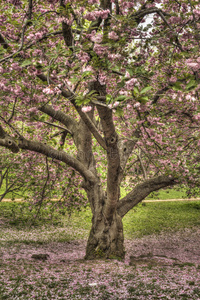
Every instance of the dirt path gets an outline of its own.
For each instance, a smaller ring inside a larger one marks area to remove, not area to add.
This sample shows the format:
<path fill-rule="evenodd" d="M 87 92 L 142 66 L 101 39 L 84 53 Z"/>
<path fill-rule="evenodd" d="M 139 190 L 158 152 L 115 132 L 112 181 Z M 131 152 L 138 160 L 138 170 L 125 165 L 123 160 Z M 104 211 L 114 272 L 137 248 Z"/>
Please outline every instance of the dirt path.
<path fill-rule="evenodd" d="M 142 200 L 142 202 L 148 202 L 146 203 L 150 202 L 148 203 L 153 202 L 167 202 L 182 201 L 200 201 L 200 198 L 190 198 L 184 199 L 181 198 L 177 199 L 164 199 L 166 200 L 160 199 L 150 199 Z M 3 199 L 2 202 L 23 202 L 23 200 L 21 199 L 17 199 L 13 200 L 9 199 Z M 50 200 L 54 201 L 58 201 L 58 199 L 54 199 L 56 198 Z"/>

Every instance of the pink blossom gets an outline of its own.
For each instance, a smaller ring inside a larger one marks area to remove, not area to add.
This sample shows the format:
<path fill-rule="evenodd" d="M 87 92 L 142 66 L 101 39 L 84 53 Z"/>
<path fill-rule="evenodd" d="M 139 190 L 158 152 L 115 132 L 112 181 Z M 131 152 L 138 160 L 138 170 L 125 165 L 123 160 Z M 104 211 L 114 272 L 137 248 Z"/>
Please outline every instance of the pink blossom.
<path fill-rule="evenodd" d="M 187 66 L 191 68 L 195 71 L 197 71 L 200 67 L 198 63 L 193 61 L 190 59 L 186 60 L 186 62 Z"/>
<path fill-rule="evenodd" d="M 88 0 L 89 5 L 90 4 L 93 4 L 98 3 L 98 0 Z"/>
<path fill-rule="evenodd" d="M 89 21 L 95 21 L 96 19 L 96 15 L 95 17 L 94 13 L 90 12 L 88 13 L 84 16 L 86 20 L 87 19 Z"/>
<path fill-rule="evenodd" d="M 108 17 L 109 12 L 110 14 L 110 10 L 106 9 L 108 10 L 101 11 L 100 13 L 100 17 L 103 19 L 107 19 Z"/>
<path fill-rule="evenodd" d="M 194 116 L 195 121 L 196 120 L 200 120 L 200 113 L 198 113 L 198 114 Z"/>
<path fill-rule="evenodd" d="M 126 71 L 125 76 L 126 78 L 130 78 L 130 75 L 128 71 Z"/>
<path fill-rule="evenodd" d="M 30 33 L 27 37 L 27 39 L 33 39 L 34 38 L 34 34 L 32 33 Z"/>
<path fill-rule="evenodd" d="M 58 95 L 59 95 L 63 92 L 59 89 L 61 88 L 55 87 L 54 92 Z"/>
<path fill-rule="evenodd" d="M 81 112 L 86 112 L 84 113 L 89 112 L 92 110 L 92 106 L 83 106 L 81 110 L 83 111 Z"/>
<path fill-rule="evenodd" d="M 93 50 L 102 58 L 105 54 L 107 50 L 107 47 L 104 47 L 99 44 L 95 44 Z"/>
<path fill-rule="evenodd" d="M 177 81 L 177 77 L 175 76 L 171 76 L 170 81 L 171 83 L 175 83 Z"/>
<path fill-rule="evenodd" d="M 48 94 L 54 94 L 54 91 L 48 87 L 44 89 L 43 88 L 43 93 Z"/>
<path fill-rule="evenodd" d="M 98 80 L 101 85 L 105 85 L 106 83 L 106 74 L 105 74 L 101 72 L 100 71 Z"/>
<path fill-rule="evenodd" d="M 91 36 L 91 41 L 98 43 L 101 43 L 102 41 L 102 37 L 103 39 L 102 34 L 98 33 L 98 34 Z"/>
<path fill-rule="evenodd" d="M 141 104 L 138 102 L 137 101 L 134 105 L 135 108 L 139 108 Z"/>
<path fill-rule="evenodd" d="M 115 40 L 116 40 L 120 37 L 115 33 L 117 32 L 111 31 L 109 34 L 109 38 Z"/>
<path fill-rule="evenodd" d="M 119 105 L 119 101 L 116 101 L 113 105 L 113 107 L 117 107 Z"/>
<path fill-rule="evenodd" d="M 123 57 L 118 53 L 116 54 L 110 53 L 108 54 L 108 58 L 112 60 L 112 61 L 115 60 L 119 60 Z"/>
<path fill-rule="evenodd" d="M 35 112 L 34 113 L 38 112 L 37 108 L 36 107 L 31 107 L 29 110 L 28 108 L 29 113 L 33 112 L 31 113 Z"/>
<path fill-rule="evenodd" d="M 126 88 L 130 90 L 133 89 L 134 85 L 138 82 L 136 78 L 134 78 L 130 79 L 130 80 L 126 82 Z"/>
<path fill-rule="evenodd" d="M 200 9 L 194 9 L 193 11 L 195 15 L 200 16 Z"/>
<path fill-rule="evenodd" d="M 88 54 L 82 51 L 80 51 L 77 55 L 77 56 L 80 60 L 82 63 L 87 63 L 88 62 L 90 58 Z"/>

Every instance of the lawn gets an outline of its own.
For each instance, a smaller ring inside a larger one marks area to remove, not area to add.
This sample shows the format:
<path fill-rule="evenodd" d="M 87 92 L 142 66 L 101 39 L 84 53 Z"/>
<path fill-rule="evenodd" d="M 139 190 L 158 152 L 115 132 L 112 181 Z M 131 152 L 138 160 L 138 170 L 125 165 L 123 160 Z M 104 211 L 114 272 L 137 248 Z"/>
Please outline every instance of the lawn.
<path fill-rule="evenodd" d="M 84 256 L 86 241 L 90 228 L 91 214 L 88 208 L 70 215 L 62 211 L 57 210 L 52 217 L 51 210 L 53 203 L 41 209 L 41 218 L 35 219 L 28 205 L 24 203 L 2 202 L 0 205 L 0 300 L 31 299 L 45 300 L 60 299 L 148 299 L 200 299 L 200 258 L 199 254 L 200 244 L 200 201 L 186 201 L 182 202 L 161 202 L 140 204 L 123 218 L 125 238 L 126 256 L 124 261 L 111 260 L 85 261 Z M 45 254 L 38 258 L 37 254 Z"/>

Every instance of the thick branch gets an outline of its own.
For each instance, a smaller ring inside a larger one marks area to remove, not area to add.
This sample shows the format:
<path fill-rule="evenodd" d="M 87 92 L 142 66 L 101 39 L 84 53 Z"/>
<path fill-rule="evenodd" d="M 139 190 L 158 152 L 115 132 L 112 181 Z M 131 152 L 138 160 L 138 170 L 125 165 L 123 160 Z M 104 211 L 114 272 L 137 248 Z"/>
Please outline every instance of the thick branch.
<path fill-rule="evenodd" d="M 84 177 L 86 181 L 87 180 L 95 184 L 96 180 L 96 179 L 92 172 L 85 168 L 83 164 L 75 158 L 69 155 L 63 151 L 60 151 L 53 148 L 40 142 L 25 140 L 27 139 L 22 139 L 19 143 L 19 148 L 40 153 L 48 157 L 56 159 L 65 163 L 69 166 L 70 166 L 80 173 L 80 175 Z"/>
<path fill-rule="evenodd" d="M 68 134 L 72 135 L 72 132 L 68 129 L 62 126 L 60 126 L 56 124 L 50 122 L 44 121 L 39 121 L 45 124 L 49 125 L 53 127 L 58 128 L 62 130 L 63 133 L 63 130 L 65 134 L 70 133 Z"/>
<path fill-rule="evenodd" d="M 112 117 L 112 110 L 108 108 L 97 105 L 97 109 L 100 117 L 103 130 L 107 148 L 107 159 L 108 163 L 107 174 L 107 199 L 105 204 L 104 213 L 105 217 L 109 222 L 112 221 L 112 217 L 116 207 L 119 197 L 119 193 L 118 184 L 120 172 L 120 155 L 118 145 L 118 136 L 116 132 Z"/>
<path fill-rule="evenodd" d="M 54 119 L 65 125 L 68 128 L 64 129 L 67 130 L 71 132 L 73 134 L 76 129 L 76 128 L 78 124 L 74 119 L 61 111 L 57 110 L 55 110 L 52 106 L 47 104 L 39 108 L 40 111 L 50 116 Z M 63 129 L 62 127 L 61 129 Z"/>
<path fill-rule="evenodd" d="M 148 8 L 147 9 L 142 7 L 139 11 L 133 14 L 132 15 L 133 19 L 134 17 L 138 25 L 140 23 L 144 16 L 145 17 L 147 15 L 154 13 L 158 13 L 162 12 L 164 16 L 165 15 L 167 14 L 163 12 L 158 8 L 154 7 Z"/>
<path fill-rule="evenodd" d="M 99 133 L 96 127 L 92 121 L 88 116 L 86 113 L 82 112 L 81 107 L 76 105 L 74 104 L 76 103 L 73 103 L 75 107 L 81 118 L 87 126 L 90 131 L 96 139 L 99 144 L 106 150 L 107 148 L 106 144 L 104 140 L 100 134 Z"/>
<path fill-rule="evenodd" d="M 66 23 L 67 22 L 62 22 L 62 30 L 63 36 L 65 43 L 68 46 L 66 47 L 72 48 L 74 40 L 73 37 L 71 26 Z M 64 10 L 64 11 L 68 9 L 69 10 L 69 7 L 72 8 L 71 7 L 70 5 L 68 8 L 67 9 L 66 5 L 65 5 L 63 0 L 60 0 L 60 5 Z"/>
<path fill-rule="evenodd" d="M 159 176 L 154 178 L 147 180 L 140 184 L 136 185 L 136 187 L 129 193 L 123 198 L 120 201 L 117 208 L 118 214 L 122 217 L 127 213 L 135 206 L 144 199 L 152 192 L 168 186 L 171 186 L 175 184 L 174 179 L 174 178 L 166 176 Z"/>
<path fill-rule="evenodd" d="M 70 48 L 73 46 L 73 36 L 71 26 L 70 26 L 64 22 L 62 22 L 62 31 L 64 39 L 66 45 Z"/>
<path fill-rule="evenodd" d="M 19 148 L 18 146 L 11 136 L 8 135 L 3 129 L 1 125 L 0 126 L 0 146 L 2 146 L 9 149 L 13 152 L 15 153 L 19 152 Z"/>
<path fill-rule="evenodd" d="M 32 13 L 33 5 L 32 0 L 29 0 L 28 14 L 28 18 L 30 21 L 32 17 Z"/>
<path fill-rule="evenodd" d="M 101 146 L 105 149 L 106 149 L 106 145 L 104 140 L 100 134 L 92 121 L 87 115 L 86 113 L 82 112 L 81 107 L 76 105 L 75 100 L 75 96 L 76 96 L 73 92 L 69 91 L 67 91 L 63 88 L 61 88 L 62 94 L 65 98 L 69 99 L 77 111 L 83 121 L 84 121 L 88 128 Z M 47 80 L 47 77 L 43 74 L 39 74 L 38 77 L 40 79 L 44 82 L 48 81 Z M 53 84 L 55 84 L 55 82 L 50 79 L 49 82 Z M 69 127 L 69 126 L 64 123 L 62 124 L 64 124 L 71 130 Z M 46 105 L 45 105 L 43 109 L 45 109 L 45 107 L 50 107 Z M 62 113 L 64 118 L 64 115 L 67 116 L 63 113 Z M 55 114 L 55 111 L 51 113 Z M 53 115 L 51 116 L 55 118 L 55 116 Z M 49 114 L 48 112 L 47 114 Z"/>
<path fill-rule="evenodd" d="M 8 49 L 9 47 L 8 43 L 6 41 L 0 32 L 0 44 L 4 46 L 3 47 L 4 49 Z"/>

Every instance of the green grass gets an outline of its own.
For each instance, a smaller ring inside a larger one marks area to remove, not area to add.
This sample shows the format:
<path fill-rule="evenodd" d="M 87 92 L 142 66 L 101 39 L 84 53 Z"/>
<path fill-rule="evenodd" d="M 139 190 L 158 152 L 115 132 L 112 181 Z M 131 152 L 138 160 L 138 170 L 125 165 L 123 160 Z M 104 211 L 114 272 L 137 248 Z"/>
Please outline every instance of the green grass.
<path fill-rule="evenodd" d="M 164 231 L 177 231 L 184 228 L 189 228 L 197 226 L 200 226 L 200 201 L 185 201 L 181 202 L 157 202 L 140 204 L 137 206 L 126 215 L 123 220 L 125 236 L 129 238 L 140 237 L 145 235 L 158 234 Z"/>
<path fill-rule="evenodd" d="M 179 190 L 180 189 L 171 189 L 167 188 L 169 189 L 163 189 L 159 191 L 151 193 L 146 199 L 159 199 L 163 200 L 172 199 L 181 199 L 188 198 L 186 192 L 187 191 L 183 188 Z M 127 193 L 127 189 L 125 188 L 121 188 L 121 198 L 123 198 Z"/>
<path fill-rule="evenodd" d="M 146 235 L 157 234 L 163 231 L 176 231 L 185 228 L 200 226 L 200 201 L 180 201 L 178 202 L 163 202 L 141 203 L 129 212 L 123 219 L 125 237 L 130 238 L 141 237 Z M 6 226 L 14 228 L 20 231 L 26 231 L 28 237 L 28 232 L 34 229 L 39 231 L 43 228 L 48 228 L 48 234 L 40 239 L 39 243 L 51 241 L 51 231 L 58 232 L 54 234 L 53 239 L 58 242 L 65 241 L 65 240 L 87 238 L 91 225 L 92 215 L 89 208 L 84 209 L 78 212 L 73 212 L 70 216 L 66 214 L 55 213 L 53 217 L 49 218 L 50 207 L 42 210 L 42 215 L 32 223 L 29 221 L 33 219 L 33 213 L 29 211 L 27 204 L 25 203 L 2 202 L 0 205 L 0 219 L 4 220 Z M 32 240 L 26 239 L 24 236 L 22 242 L 28 243 Z M 36 240 L 33 241 L 35 244 Z"/>
<path fill-rule="evenodd" d="M 182 199 L 187 198 L 186 190 L 182 189 L 181 190 L 173 189 L 165 189 L 161 190 L 160 191 L 151 193 L 147 198 L 148 199 L 159 199 L 163 200 L 172 199 Z"/>

